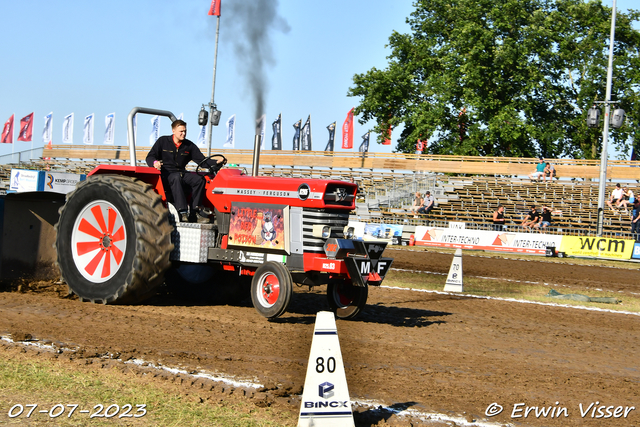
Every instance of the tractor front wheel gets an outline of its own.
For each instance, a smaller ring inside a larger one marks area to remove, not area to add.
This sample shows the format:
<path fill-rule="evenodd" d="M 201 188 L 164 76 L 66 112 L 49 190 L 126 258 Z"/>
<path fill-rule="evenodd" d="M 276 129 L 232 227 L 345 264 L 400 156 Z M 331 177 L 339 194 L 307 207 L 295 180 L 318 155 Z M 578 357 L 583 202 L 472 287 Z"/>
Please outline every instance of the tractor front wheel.
<path fill-rule="evenodd" d="M 351 319 L 357 316 L 365 306 L 368 296 L 368 287 L 364 287 L 356 286 L 344 280 L 337 280 L 328 282 L 327 289 L 327 294 L 328 302 L 332 310 L 335 314 L 337 318 L 344 319 Z"/>
<path fill-rule="evenodd" d="M 257 269 L 252 280 L 251 291 L 251 296 L 253 304 L 257 311 L 263 316 L 269 318 L 273 318 L 278 317 L 285 312 L 290 302 L 293 291 L 293 285 L 291 275 L 287 268 L 282 264 L 277 262 L 269 261 Z"/>

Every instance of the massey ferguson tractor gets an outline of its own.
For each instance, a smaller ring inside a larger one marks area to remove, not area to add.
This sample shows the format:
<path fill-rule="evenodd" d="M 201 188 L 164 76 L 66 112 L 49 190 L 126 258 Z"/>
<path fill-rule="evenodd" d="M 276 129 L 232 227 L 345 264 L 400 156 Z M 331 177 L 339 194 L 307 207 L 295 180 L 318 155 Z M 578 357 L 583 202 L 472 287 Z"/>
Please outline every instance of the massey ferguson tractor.
<path fill-rule="evenodd" d="M 254 150 L 253 175 L 246 175 L 241 169 L 225 167 L 226 158 L 219 154 L 208 157 L 218 160 L 216 168 L 209 168 L 204 161 L 193 171 L 206 181 L 206 194 L 202 203 L 212 211 L 209 224 L 180 222 L 167 186 L 156 168 L 137 166 L 132 121 L 136 113 L 157 114 L 177 120 L 169 111 L 136 107 L 129 115 L 130 166 L 105 164 L 97 167 L 67 197 L 56 226 L 57 262 L 63 279 L 80 300 L 106 304 L 133 304 L 151 297 L 165 280 L 165 275 L 210 287 L 225 286 L 249 287 L 254 308 L 264 317 L 273 318 L 283 315 L 291 301 L 294 283 L 311 287 L 327 285 L 328 303 L 338 318 L 354 318 L 366 304 L 369 286 L 380 285 L 393 260 L 381 257 L 387 243 L 356 240 L 348 223 L 349 214 L 355 207 L 356 184 L 334 180 L 264 177 L 256 176 L 259 145 Z"/>

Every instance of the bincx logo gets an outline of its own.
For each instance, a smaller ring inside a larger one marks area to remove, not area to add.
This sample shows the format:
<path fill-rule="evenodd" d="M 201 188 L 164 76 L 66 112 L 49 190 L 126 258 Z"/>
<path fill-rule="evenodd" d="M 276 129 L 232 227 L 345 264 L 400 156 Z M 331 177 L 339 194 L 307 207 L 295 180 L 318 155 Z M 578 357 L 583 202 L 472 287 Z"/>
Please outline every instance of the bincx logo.
<path fill-rule="evenodd" d="M 327 399 L 331 398 L 334 394 L 334 385 L 328 382 L 325 382 L 319 385 L 319 396 L 325 399 Z"/>

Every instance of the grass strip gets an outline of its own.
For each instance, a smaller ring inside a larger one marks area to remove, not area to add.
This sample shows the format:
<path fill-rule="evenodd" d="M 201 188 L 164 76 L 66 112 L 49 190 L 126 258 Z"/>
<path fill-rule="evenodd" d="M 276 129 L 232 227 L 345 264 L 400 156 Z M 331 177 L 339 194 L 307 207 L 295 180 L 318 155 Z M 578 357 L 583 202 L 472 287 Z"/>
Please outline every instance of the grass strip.
<path fill-rule="evenodd" d="M 558 287 L 490 278 L 464 277 L 464 294 L 504 298 L 511 298 L 521 300 L 581 306 L 623 311 L 640 312 L 640 296 L 583 288 L 575 287 Z M 447 276 L 448 275 L 391 270 L 385 277 L 384 286 L 443 291 Z M 594 303 L 552 298 L 546 296 L 552 288 L 563 294 L 580 294 L 592 297 L 613 297 L 623 301 L 618 304 Z"/>
<path fill-rule="evenodd" d="M 0 360 L 0 424 L 17 425 L 54 426 L 189 426 L 260 427 L 279 426 L 291 424 L 292 416 L 283 419 L 268 408 L 257 408 L 250 403 L 236 402 L 213 403 L 158 387 L 153 384 L 119 372 L 81 369 L 62 362 L 23 357 L 16 360 L 6 360 L 3 354 Z M 99 410 L 98 404 L 103 405 L 102 416 L 109 407 L 112 417 L 99 417 L 89 418 L 91 414 Z M 20 410 L 16 405 L 22 405 L 24 409 L 22 415 L 10 417 L 9 413 L 13 410 L 12 415 L 18 414 Z M 146 405 L 146 415 L 137 417 L 144 412 L 135 405 Z M 28 404 L 38 405 L 27 419 L 27 414 L 31 408 Z M 131 411 L 124 417 L 126 404 L 132 405 Z M 69 417 L 72 408 L 68 405 L 78 405 L 74 413 Z M 89 410 L 89 413 L 80 413 L 80 410 Z M 46 409 L 49 413 L 39 413 Z M 50 415 L 61 414 L 54 418 Z"/>

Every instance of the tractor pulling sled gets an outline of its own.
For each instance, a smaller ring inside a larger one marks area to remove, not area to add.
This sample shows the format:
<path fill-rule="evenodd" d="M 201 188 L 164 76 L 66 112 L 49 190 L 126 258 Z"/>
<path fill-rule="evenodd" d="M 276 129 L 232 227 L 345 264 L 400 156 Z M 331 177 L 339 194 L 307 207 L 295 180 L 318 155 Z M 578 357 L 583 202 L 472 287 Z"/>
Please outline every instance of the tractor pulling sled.
<path fill-rule="evenodd" d="M 152 167 L 136 166 L 131 122 L 135 113 L 158 114 L 175 120 L 175 116 L 167 111 L 136 107 L 129 115 L 130 165 L 99 165 L 67 197 L 56 226 L 57 262 L 63 279 L 80 300 L 106 304 L 134 304 L 153 296 L 166 275 L 186 285 L 199 284 L 214 290 L 224 285 L 240 290 L 249 287 L 254 308 L 264 317 L 274 318 L 284 314 L 291 300 L 294 283 L 311 287 L 327 284 L 327 301 L 338 318 L 354 318 L 366 304 L 369 286 L 380 286 L 393 260 L 382 256 L 387 243 L 353 239 L 353 228 L 348 226 L 349 214 L 355 207 L 356 184 L 334 180 L 264 177 L 255 176 L 259 157 L 259 143 L 254 150 L 253 176 L 248 175 L 236 168 L 223 168 L 227 158 L 219 154 L 208 157 L 218 160 L 216 168 L 209 168 L 204 161 L 195 170 L 206 182 L 206 192 L 201 204 L 212 211 L 209 224 L 181 223 L 159 171 Z"/>

